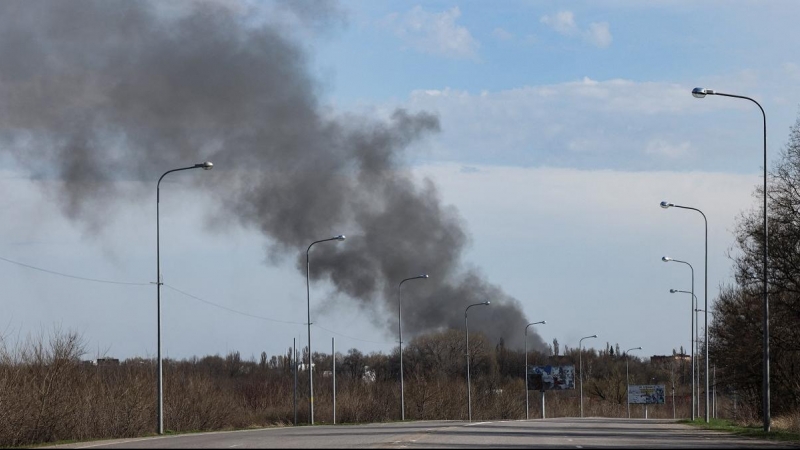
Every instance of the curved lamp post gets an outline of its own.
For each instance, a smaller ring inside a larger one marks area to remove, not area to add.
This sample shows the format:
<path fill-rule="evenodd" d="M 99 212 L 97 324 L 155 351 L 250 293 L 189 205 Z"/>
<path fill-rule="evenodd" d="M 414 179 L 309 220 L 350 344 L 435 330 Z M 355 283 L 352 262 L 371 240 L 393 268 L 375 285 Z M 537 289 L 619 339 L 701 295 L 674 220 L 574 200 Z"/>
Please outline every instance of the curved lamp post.
<path fill-rule="evenodd" d="M 771 427 L 770 406 L 770 390 L 769 367 L 770 363 L 769 352 L 769 316 L 768 293 L 768 238 L 767 205 L 767 134 L 766 117 L 763 107 L 755 100 L 749 97 L 718 92 L 711 89 L 697 88 L 692 89 L 692 95 L 696 98 L 703 98 L 707 95 L 715 95 L 752 101 L 760 109 L 763 119 L 763 218 L 764 238 L 763 245 L 764 249 L 763 262 L 763 378 L 763 396 L 763 431 L 769 432 Z M 708 420 L 708 352 L 706 352 L 706 423 Z"/>
<path fill-rule="evenodd" d="M 468 394 L 468 414 L 469 420 L 471 423 L 471 398 L 470 375 L 470 361 L 468 335 L 468 328 L 467 313 L 470 308 L 474 306 L 490 305 L 490 301 L 483 302 L 470 305 L 465 309 L 465 321 L 466 343 L 467 376 L 467 380 L 468 384 L 467 388 Z"/>
<path fill-rule="evenodd" d="M 402 334 L 401 311 L 402 311 L 401 302 L 400 288 L 404 282 L 417 279 L 426 279 L 430 277 L 426 274 L 404 279 L 398 284 L 398 319 L 399 339 L 400 361 L 401 401 L 401 420 L 404 420 L 404 385 L 403 378 L 404 380 L 403 363 Z"/>
<path fill-rule="evenodd" d="M 334 237 L 313 242 L 308 246 L 306 254 L 307 258 L 307 315 L 308 321 L 307 325 L 308 329 L 308 361 L 309 383 L 309 397 L 310 419 L 310 424 L 314 425 L 313 385 L 312 351 L 311 338 L 310 302 L 310 287 L 309 276 L 310 270 L 309 253 L 312 246 L 318 243 L 330 241 L 345 241 L 345 235 L 339 235 Z"/>
<path fill-rule="evenodd" d="M 205 170 L 209 170 L 213 168 L 213 163 L 209 162 L 204 162 L 195 165 L 171 170 L 164 173 L 159 179 L 157 183 L 157 214 L 156 218 L 157 226 L 157 321 L 157 369 L 158 373 L 157 388 L 157 395 L 158 409 L 157 407 L 158 422 L 157 426 L 158 434 L 163 434 L 164 430 L 163 397 L 163 368 L 162 353 L 161 332 L 162 328 L 161 323 L 161 285 L 163 284 L 160 269 L 160 227 L 159 222 L 160 206 L 160 184 L 163 178 L 169 173 L 186 170 L 201 168 Z"/>
<path fill-rule="evenodd" d="M 693 292 L 682 290 L 670 289 L 670 293 L 683 293 L 690 294 L 693 300 L 692 319 L 694 323 L 694 327 L 691 346 L 692 346 L 692 374 L 693 378 L 692 382 L 693 386 L 693 405 L 694 407 L 695 389 L 695 378 L 696 376 L 698 381 L 697 392 L 697 397 L 699 401 L 699 365 L 695 366 L 694 362 L 695 354 L 699 354 L 699 352 L 696 348 L 699 341 L 696 337 L 698 335 L 696 315 L 698 311 L 705 311 L 703 310 L 697 309 L 697 297 Z M 700 415 L 700 406 L 698 401 L 696 405 L 696 416 L 695 414 L 695 410 L 692 411 L 692 420 L 693 420 Z"/>
<path fill-rule="evenodd" d="M 690 331 L 691 335 L 690 345 L 691 357 L 692 385 L 692 403 L 691 414 L 692 420 L 695 420 L 695 409 L 699 410 L 699 395 L 695 396 L 696 387 L 695 382 L 695 353 L 694 349 L 695 337 L 695 314 L 691 313 L 691 327 Z M 667 262 L 676 262 L 688 265 L 691 270 L 692 280 L 692 288 L 690 293 L 694 299 L 692 309 L 696 307 L 694 301 L 696 301 L 696 297 L 694 293 L 694 273 L 692 265 L 687 262 L 674 259 L 663 255 L 662 261 Z M 675 289 L 671 289 L 669 292 L 674 293 Z M 687 291 L 678 291 L 682 293 Z"/>
<path fill-rule="evenodd" d="M 546 324 L 545 320 L 537 322 L 529 323 L 525 328 L 525 379 L 526 401 L 526 420 L 530 419 L 529 418 L 529 410 L 528 387 L 528 352 L 527 345 L 528 341 L 527 336 L 528 327 L 539 324 Z"/>
<path fill-rule="evenodd" d="M 629 349 L 625 351 L 626 367 L 626 383 L 627 389 L 626 396 L 629 396 L 629 380 L 628 353 L 633 350 L 642 350 L 642 346 L 638 347 L 637 347 Z M 630 420 L 630 406 L 629 397 L 626 402 L 627 404 L 627 409 L 628 417 Z"/>
<path fill-rule="evenodd" d="M 705 309 L 708 310 L 708 230 L 707 219 L 704 213 L 699 209 L 692 207 L 678 205 L 664 201 L 659 204 L 662 208 L 667 209 L 671 207 L 696 211 L 702 215 L 705 223 L 705 273 L 704 277 L 705 293 L 704 295 Z M 706 352 L 705 357 L 705 420 L 707 424 L 709 421 L 708 409 L 709 405 L 709 393 L 708 395 L 709 384 L 708 369 L 709 365 L 708 352 Z M 708 315 L 706 311 L 704 315 L 705 327 L 705 339 L 707 342 L 708 336 Z"/>
<path fill-rule="evenodd" d="M 580 412 L 582 418 L 583 416 L 583 408 L 582 381 L 583 377 L 582 364 L 582 340 L 590 338 L 597 338 L 597 335 L 593 335 L 584 337 L 579 340 L 579 357 L 580 379 Z"/>

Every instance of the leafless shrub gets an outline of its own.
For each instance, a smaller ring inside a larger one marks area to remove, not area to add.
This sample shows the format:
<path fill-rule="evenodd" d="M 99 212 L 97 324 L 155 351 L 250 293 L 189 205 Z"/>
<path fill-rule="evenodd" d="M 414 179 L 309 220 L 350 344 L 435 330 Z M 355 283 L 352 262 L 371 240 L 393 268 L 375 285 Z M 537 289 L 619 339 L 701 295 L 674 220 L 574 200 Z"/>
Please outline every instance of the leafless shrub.
<path fill-rule="evenodd" d="M 139 436 L 151 434 L 156 430 L 156 361 L 138 358 L 112 364 L 86 364 L 79 360 L 84 351 L 81 336 L 55 329 L 52 333 L 22 340 L 12 347 L 7 339 L 0 340 L 0 446 L 19 446 L 56 441 Z M 204 431 L 292 424 L 294 420 L 294 382 L 290 357 L 261 357 L 261 362 L 245 361 L 235 352 L 224 357 L 217 355 L 180 361 L 166 360 L 164 366 L 165 429 L 177 431 Z M 464 420 L 468 419 L 466 369 L 462 333 L 452 330 L 415 339 L 408 348 L 405 382 L 406 420 Z M 364 355 L 354 349 L 344 356 L 337 372 L 336 417 L 338 424 L 393 421 L 400 419 L 399 353 Z M 470 345 L 473 420 L 525 419 L 524 353 L 499 345 L 493 350 L 478 332 Z M 625 379 L 619 377 L 625 361 L 604 352 L 584 352 L 584 366 L 593 368 L 584 381 L 584 416 L 627 417 L 627 408 L 620 391 Z M 580 416 L 579 389 L 546 392 L 546 418 Z M 315 423 L 333 422 L 333 378 L 318 371 L 315 376 Z M 752 402 L 739 401 L 737 408 L 722 394 L 719 405 L 721 416 L 758 419 L 756 407 L 744 407 Z M 308 383 L 307 371 L 298 373 L 297 418 L 300 424 L 309 422 Z M 690 386 L 676 383 L 676 416 L 689 418 L 691 405 Z M 631 378 L 639 370 L 638 379 L 667 379 L 668 373 L 640 361 L 632 365 Z M 671 397 L 665 405 L 648 407 L 648 417 L 672 418 Z M 539 354 L 530 357 L 538 363 L 573 364 L 571 353 L 552 358 Z M 541 418 L 541 392 L 530 392 L 530 418 Z M 315 361 L 324 366 L 331 363 L 330 355 L 315 354 Z M 641 417 L 644 411 L 641 405 L 631 405 L 632 416 Z M 793 427 L 793 417 L 783 419 Z"/>

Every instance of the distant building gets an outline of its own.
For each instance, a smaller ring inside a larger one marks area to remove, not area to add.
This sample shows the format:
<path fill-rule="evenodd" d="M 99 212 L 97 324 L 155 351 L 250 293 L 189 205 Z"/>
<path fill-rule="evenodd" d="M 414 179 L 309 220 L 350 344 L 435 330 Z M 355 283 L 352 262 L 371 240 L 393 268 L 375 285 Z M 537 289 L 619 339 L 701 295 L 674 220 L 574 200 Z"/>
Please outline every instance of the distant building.
<path fill-rule="evenodd" d="M 93 360 L 85 360 L 81 362 L 86 365 L 99 366 L 118 366 L 120 363 L 119 359 L 115 358 L 100 358 Z"/>

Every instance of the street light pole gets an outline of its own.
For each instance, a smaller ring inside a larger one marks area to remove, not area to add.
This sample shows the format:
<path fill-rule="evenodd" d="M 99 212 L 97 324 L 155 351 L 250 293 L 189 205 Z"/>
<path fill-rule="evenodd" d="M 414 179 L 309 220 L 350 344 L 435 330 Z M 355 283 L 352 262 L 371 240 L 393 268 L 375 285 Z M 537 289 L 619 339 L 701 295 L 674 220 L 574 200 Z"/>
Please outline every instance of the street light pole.
<path fill-rule="evenodd" d="M 699 408 L 699 364 L 697 367 L 695 372 L 694 357 L 694 353 L 699 354 L 698 343 L 699 343 L 697 326 L 698 320 L 696 320 L 697 312 L 705 310 L 697 309 L 698 303 L 696 295 L 692 292 L 681 290 L 670 289 L 670 293 L 684 293 L 691 294 L 693 301 L 692 317 L 695 327 L 693 331 L 693 339 L 691 344 L 693 353 L 692 359 L 693 361 L 692 367 L 693 387 L 694 388 L 694 377 L 696 376 L 698 380 L 697 392 L 698 400 L 696 407 L 696 416 L 700 417 Z M 695 417 L 695 409 L 692 412 L 692 421 Z M 694 390 L 693 391 L 693 399 L 694 397 Z"/>
<path fill-rule="evenodd" d="M 486 301 L 484 302 L 478 303 L 470 305 L 465 309 L 465 329 L 466 343 L 465 347 L 466 351 L 467 371 L 467 378 L 468 386 L 467 384 L 468 402 L 468 416 L 470 423 L 472 419 L 471 408 L 471 398 L 470 375 L 470 360 L 469 349 L 468 326 L 467 313 L 470 308 L 474 306 L 490 305 L 490 301 Z"/>
<path fill-rule="evenodd" d="M 691 338 L 690 342 L 692 381 L 692 401 L 691 416 L 692 420 L 695 420 L 695 408 L 699 409 L 699 391 L 697 398 L 695 395 L 696 388 L 695 383 L 695 327 L 695 314 L 691 313 Z M 690 267 L 692 276 L 691 292 L 689 292 L 692 297 L 692 310 L 696 309 L 696 297 L 694 293 L 694 273 L 692 265 L 687 262 L 663 256 L 661 261 L 668 262 L 672 261 L 685 264 Z M 679 292 L 687 292 L 685 291 L 676 291 L 671 288 L 670 293 Z"/>
<path fill-rule="evenodd" d="M 580 383 L 580 409 L 581 419 L 583 416 L 583 406 L 582 381 L 583 377 L 582 364 L 582 340 L 590 338 L 597 338 L 597 335 L 590 336 L 584 337 L 579 340 L 579 359 L 580 379 L 579 377 Z"/>
<path fill-rule="evenodd" d="M 749 97 L 718 92 L 711 89 L 693 88 L 692 95 L 697 98 L 703 98 L 707 95 L 716 95 L 747 100 L 756 104 L 762 113 L 763 121 L 763 218 L 764 238 L 763 245 L 764 249 L 763 262 L 763 379 L 762 383 L 763 411 L 763 428 L 765 432 L 769 432 L 771 427 L 770 406 L 770 387 L 769 368 L 770 364 L 769 351 L 769 315 L 768 292 L 768 242 L 767 201 L 768 197 L 767 186 L 767 131 L 765 111 L 757 101 Z M 709 382 L 708 373 L 708 351 L 706 351 L 706 419 L 708 423 L 708 386 Z M 707 312 L 706 314 L 706 343 L 707 339 Z"/>
<path fill-rule="evenodd" d="M 159 222 L 160 208 L 160 184 L 163 178 L 169 173 L 186 170 L 201 168 L 205 170 L 213 169 L 213 165 L 210 161 L 186 167 L 170 170 L 164 173 L 159 179 L 157 183 L 157 213 L 156 217 L 157 227 L 157 322 L 157 369 L 158 373 L 157 388 L 157 417 L 157 428 L 158 434 L 163 434 L 164 430 L 163 395 L 163 369 L 161 336 L 162 332 L 161 317 L 161 285 L 163 285 L 160 268 L 160 226 Z"/>
<path fill-rule="evenodd" d="M 401 402 L 401 420 L 404 420 L 404 380 L 403 359 L 402 336 L 402 327 L 401 314 L 402 310 L 401 303 L 401 292 L 400 288 L 404 282 L 417 279 L 426 279 L 429 277 L 426 273 L 415 277 L 406 278 L 399 283 L 398 288 L 398 318 L 399 340 L 400 362 Z"/>
<path fill-rule="evenodd" d="M 308 329 L 308 361 L 309 383 L 309 397 L 310 419 L 310 425 L 314 424 L 313 386 L 312 350 L 311 337 L 310 301 L 310 281 L 309 283 L 310 264 L 309 253 L 312 246 L 318 243 L 330 241 L 341 241 L 345 240 L 345 235 L 339 235 L 334 237 L 326 239 L 315 241 L 310 244 L 307 249 L 306 255 L 307 265 L 306 263 L 307 273 L 307 315 L 308 321 L 307 325 Z"/>
<path fill-rule="evenodd" d="M 664 201 L 661 201 L 660 206 L 665 209 L 672 207 L 696 211 L 702 215 L 705 223 L 705 273 L 704 277 L 705 291 L 704 297 L 705 307 L 706 310 L 708 309 L 708 230 L 707 219 L 704 213 L 699 209 L 692 207 L 678 205 Z M 709 365 L 708 352 L 705 353 L 705 389 L 706 393 L 705 398 L 705 420 L 707 424 L 709 421 L 709 417 L 708 412 L 709 402 L 708 387 L 709 389 L 708 367 Z M 705 339 L 707 342 L 708 336 L 708 316 L 707 312 L 705 314 Z"/>
<path fill-rule="evenodd" d="M 704 342 L 699 339 L 699 333 L 695 334 L 698 335 L 698 339 L 697 339 L 695 344 L 697 347 L 697 353 L 700 354 L 701 350 L 706 353 L 708 350 Z M 698 308 L 694 310 L 695 314 L 700 313 L 704 313 L 705 311 L 704 309 L 700 309 Z M 699 366 L 698 369 L 698 380 L 700 376 L 699 370 L 700 372 Z M 698 406 L 698 417 L 699 415 L 699 404 Z M 711 409 L 713 412 L 713 407 Z M 699 392 L 698 390 L 698 394 L 699 396 Z"/>
<path fill-rule="evenodd" d="M 628 353 L 633 350 L 642 350 L 642 347 L 635 347 L 637 348 L 632 348 L 625 351 L 626 367 L 626 383 L 627 389 L 626 394 L 627 402 L 626 400 L 627 406 L 627 412 L 629 420 L 630 418 L 630 413 L 629 390 L 629 380 Z"/>
<path fill-rule="evenodd" d="M 526 406 L 526 420 L 530 419 L 529 418 L 529 409 L 528 386 L 528 354 L 527 343 L 528 345 L 527 333 L 528 327 L 538 324 L 546 324 L 546 321 L 542 321 L 530 323 L 526 326 L 525 331 L 525 374 Z"/>

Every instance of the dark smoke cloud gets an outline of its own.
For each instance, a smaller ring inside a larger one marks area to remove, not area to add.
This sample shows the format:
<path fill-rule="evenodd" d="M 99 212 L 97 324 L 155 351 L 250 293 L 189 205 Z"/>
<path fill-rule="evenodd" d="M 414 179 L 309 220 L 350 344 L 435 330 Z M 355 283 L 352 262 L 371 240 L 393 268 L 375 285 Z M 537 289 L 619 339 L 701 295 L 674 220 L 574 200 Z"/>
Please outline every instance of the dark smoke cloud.
<path fill-rule="evenodd" d="M 0 4 L 0 144 L 17 162 L 38 177 L 58 180 L 61 185 L 55 192 L 66 215 L 96 231 L 118 203 L 144 195 L 120 188 L 117 179 L 153 180 L 169 169 L 206 160 L 214 161 L 216 169 L 199 177 L 186 177 L 181 183 L 195 183 L 218 201 L 213 217 L 260 231 L 272 242 L 270 257 L 300 254 L 296 264 L 304 271 L 305 251 L 311 241 L 342 233 L 348 235 L 347 242 L 313 247 L 313 278 L 330 279 L 337 289 L 370 310 L 396 311 L 397 285 L 403 278 L 427 272 L 431 279 L 404 285 L 404 328 L 410 335 L 448 327 L 462 328 L 464 307 L 490 299 L 492 306 L 471 311 L 470 329 L 484 332 L 494 343 L 502 336 L 509 345 L 520 346 L 526 321 L 519 302 L 485 280 L 478 270 L 463 266 L 462 253 L 469 240 L 457 211 L 443 204 L 432 181 L 415 182 L 404 164 L 404 148 L 439 129 L 438 119 L 430 114 L 398 110 L 386 121 L 350 115 L 331 116 L 318 102 L 319 86 L 309 74 L 305 51 L 279 25 L 253 19 L 252 7 L 233 7 L 217 2 L 186 2 L 165 12 L 163 5 L 139 1 L 4 1 Z M 295 15 L 296 21 L 324 29 L 327 16 L 334 25 L 343 23 L 341 11 L 334 2 L 277 2 L 268 7 Z M 394 313 L 385 319 L 387 333 L 393 335 L 397 323 Z M 546 348 L 538 335 L 532 338 L 533 348 Z"/>

